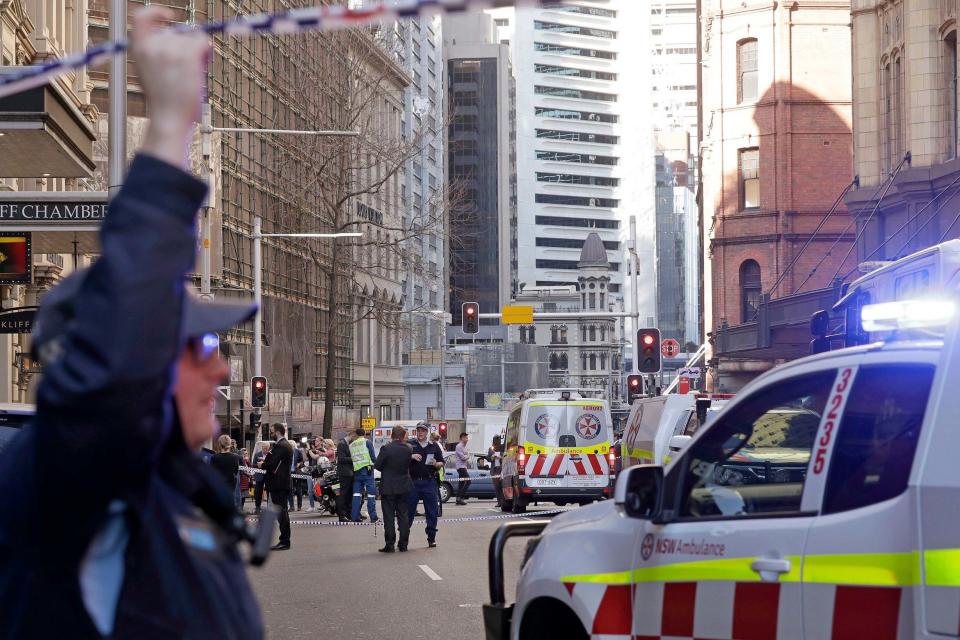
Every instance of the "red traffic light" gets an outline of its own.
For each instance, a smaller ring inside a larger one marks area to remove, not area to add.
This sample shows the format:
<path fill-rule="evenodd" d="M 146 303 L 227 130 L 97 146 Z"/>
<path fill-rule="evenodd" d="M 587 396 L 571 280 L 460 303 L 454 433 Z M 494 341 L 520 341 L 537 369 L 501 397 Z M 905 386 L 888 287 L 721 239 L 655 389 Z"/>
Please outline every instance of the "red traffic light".
<path fill-rule="evenodd" d="M 258 379 L 254 381 L 254 387 L 257 389 L 262 389 L 265 385 L 266 384 L 264 380 Z"/>
<path fill-rule="evenodd" d="M 475 313 L 475 308 L 472 306 L 467 306 L 465 310 L 468 316 L 469 315 L 474 315 Z"/>
<path fill-rule="evenodd" d="M 644 345 L 649 346 L 653 345 L 655 341 L 655 339 L 653 335 L 649 334 L 645 334 L 642 338 Z"/>
<path fill-rule="evenodd" d="M 629 379 L 630 386 L 634 388 L 638 388 L 640 387 L 641 381 L 639 377 L 634 376 L 630 376 L 630 381 Z"/>
<path fill-rule="evenodd" d="M 441 436 L 445 436 L 447 432 L 447 423 L 441 421 L 438 425 L 438 432 L 439 432 Z"/>

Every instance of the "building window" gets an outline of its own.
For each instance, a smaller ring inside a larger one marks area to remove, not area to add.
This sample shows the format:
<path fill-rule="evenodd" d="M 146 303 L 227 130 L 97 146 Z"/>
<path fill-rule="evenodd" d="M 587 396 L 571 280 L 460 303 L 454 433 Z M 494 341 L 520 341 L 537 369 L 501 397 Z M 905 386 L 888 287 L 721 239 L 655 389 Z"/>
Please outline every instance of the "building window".
<path fill-rule="evenodd" d="M 957 31 L 952 31 L 944 38 L 944 69 L 946 98 L 944 102 L 945 106 L 945 115 L 947 150 L 946 158 L 956 158 L 958 141 L 958 118 L 957 97 L 958 85 L 957 44 Z"/>
<path fill-rule="evenodd" d="M 565 352 L 560 354 L 559 363 L 560 369 L 564 370 L 568 370 L 568 357 Z"/>
<path fill-rule="evenodd" d="M 754 209 L 760 206 L 759 152 L 757 148 L 740 150 L 739 155 L 741 210 Z"/>
<path fill-rule="evenodd" d="M 738 42 L 737 49 L 738 91 L 738 103 L 750 102 L 758 99 L 757 40 L 749 39 Z"/>
<path fill-rule="evenodd" d="M 597 361 L 596 360 L 596 354 L 590 354 L 589 357 L 589 370 L 594 371 L 596 370 Z"/>
<path fill-rule="evenodd" d="M 591 325 L 589 329 L 589 336 L 590 342 L 596 342 L 596 326 L 592 325 Z M 593 296 L 592 292 L 590 295 Z"/>
<path fill-rule="evenodd" d="M 741 322 L 745 323 L 755 321 L 761 297 L 761 274 L 759 264 L 755 261 L 751 259 L 743 262 L 740 268 L 740 281 L 742 313 Z"/>

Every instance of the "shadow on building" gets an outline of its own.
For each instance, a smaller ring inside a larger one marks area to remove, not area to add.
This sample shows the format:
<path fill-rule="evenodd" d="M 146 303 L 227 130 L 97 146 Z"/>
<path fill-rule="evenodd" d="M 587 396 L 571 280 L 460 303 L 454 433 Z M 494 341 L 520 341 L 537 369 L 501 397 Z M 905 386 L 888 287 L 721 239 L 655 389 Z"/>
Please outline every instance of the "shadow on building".
<path fill-rule="evenodd" d="M 777 83 L 768 88 L 749 110 L 728 109 L 722 118 L 731 135 L 724 134 L 723 149 L 713 151 L 724 155 L 723 166 L 727 168 L 718 200 L 714 204 L 714 224 L 709 245 L 712 264 L 712 300 L 714 326 L 707 327 L 713 347 L 712 369 L 715 392 L 735 391 L 752 378 L 782 362 L 801 357 L 809 352 L 811 314 L 831 306 L 840 294 L 839 281 L 857 266 L 853 246 L 856 230 L 842 197 L 852 182 L 852 138 L 848 100 L 839 102 L 825 100 L 805 89 L 789 83 Z M 862 214 L 855 206 L 853 216 Z"/>

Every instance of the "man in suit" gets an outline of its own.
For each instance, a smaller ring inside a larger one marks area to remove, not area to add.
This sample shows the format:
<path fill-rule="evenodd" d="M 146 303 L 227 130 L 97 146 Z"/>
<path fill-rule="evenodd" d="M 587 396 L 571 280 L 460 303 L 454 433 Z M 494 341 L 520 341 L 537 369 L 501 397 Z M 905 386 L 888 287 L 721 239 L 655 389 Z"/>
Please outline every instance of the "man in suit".
<path fill-rule="evenodd" d="M 337 502 L 338 517 L 340 522 L 351 522 L 352 493 L 354 470 L 349 446 L 355 436 L 351 433 L 341 439 L 336 448 L 336 464 L 340 490 Z"/>
<path fill-rule="evenodd" d="M 394 523 L 395 517 L 399 527 L 399 540 L 397 546 L 400 552 L 407 552 L 409 536 L 409 524 L 407 506 L 408 496 L 413 487 L 410 471 L 412 450 L 405 442 L 407 432 L 403 426 L 394 426 L 391 433 L 391 442 L 383 447 L 375 462 L 375 468 L 381 472 L 381 505 L 384 517 L 385 546 L 378 551 L 388 553 L 394 552 L 394 546 L 397 541 Z"/>
<path fill-rule="evenodd" d="M 273 423 L 271 431 L 275 443 L 262 464 L 266 472 L 264 483 L 266 488 L 269 492 L 271 501 L 279 510 L 279 522 L 280 536 L 278 544 L 272 547 L 273 550 L 289 550 L 291 546 L 290 541 L 290 521 L 287 509 L 287 503 L 291 489 L 291 468 L 293 457 L 293 447 L 286 438 L 286 427 L 280 423 Z"/>

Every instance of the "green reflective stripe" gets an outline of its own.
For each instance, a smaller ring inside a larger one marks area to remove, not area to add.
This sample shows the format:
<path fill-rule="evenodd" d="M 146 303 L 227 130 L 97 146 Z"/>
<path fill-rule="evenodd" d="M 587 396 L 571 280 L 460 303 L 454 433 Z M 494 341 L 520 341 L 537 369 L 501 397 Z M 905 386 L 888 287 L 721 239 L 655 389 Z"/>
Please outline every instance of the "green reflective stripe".
<path fill-rule="evenodd" d="M 631 571 L 592 575 L 568 576 L 561 578 L 561 582 L 583 582 L 613 584 L 623 584 L 657 582 L 724 581 L 749 582 L 761 581 L 760 575 L 750 567 L 755 558 L 749 557 L 699 561 L 643 567 Z M 800 582 L 800 557 L 787 557 L 792 564 L 789 572 L 781 576 L 780 580 L 784 582 Z"/>
<path fill-rule="evenodd" d="M 640 448 L 627 449 L 627 454 L 630 458 L 641 459 L 648 459 L 653 460 L 655 457 L 653 451 Z"/>
<path fill-rule="evenodd" d="M 960 549 L 940 549 L 924 551 L 924 568 L 925 582 L 927 586 L 960 587 Z"/>
<path fill-rule="evenodd" d="M 914 552 L 897 553 L 824 555 L 807 556 L 804 561 L 803 581 L 809 583 L 873 586 L 909 586 L 917 583 L 919 572 L 918 554 Z"/>

